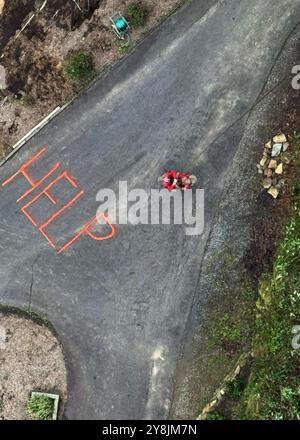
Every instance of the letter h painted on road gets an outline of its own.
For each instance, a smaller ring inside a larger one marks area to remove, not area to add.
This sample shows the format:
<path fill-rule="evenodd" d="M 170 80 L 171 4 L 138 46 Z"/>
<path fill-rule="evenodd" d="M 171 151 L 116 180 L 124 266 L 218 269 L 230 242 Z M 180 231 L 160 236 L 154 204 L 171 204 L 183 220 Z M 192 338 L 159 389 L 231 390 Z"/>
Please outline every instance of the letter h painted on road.
<path fill-rule="evenodd" d="M 90 229 L 100 220 L 99 216 L 94 217 L 81 227 L 79 231 L 69 240 L 65 244 L 58 248 L 53 241 L 45 231 L 46 228 L 60 215 L 68 208 L 69 208 L 78 200 L 83 196 L 84 192 L 66 170 L 61 173 L 56 177 L 42 189 L 39 189 L 47 179 L 52 178 L 52 174 L 61 166 L 59 161 L 40 179 L 36 182 L 29 174 L 28 169 L 33 163 L 39 159 L 41 155 L 45 152 L 46 148 L 44 147 L 20 167 L 17 172 L 3 182 L 2 187 L 6 186 L 20 174 L 27 180 L 31 187 L 27 190 L 17 199 L 17 204 L 35 190 L 41 191 L 28 202 L 20 208 L 22 212 L 28 219 L 38 230 L 48 242 L 52 248 L 56 249 L 58 254 L 60 254 L 75 242 L 81 235 L 87 235 L 94 240 L 101 241 L 114 237 L 116 231 L 114 226 L 110 223 L 108 218 L 103 214 L 100 216 L 103 223 L 109 228 L 109 232 L 103 236 L 95 235 Z M 64 179 L 77 193 L 71 199 L 41 223 L 38 223 L 29 213 L 27 209 L 43 196 L 48 198 L 53 205 L 57 205 L 57 202 L 51 191 L 57 183 Z"/>

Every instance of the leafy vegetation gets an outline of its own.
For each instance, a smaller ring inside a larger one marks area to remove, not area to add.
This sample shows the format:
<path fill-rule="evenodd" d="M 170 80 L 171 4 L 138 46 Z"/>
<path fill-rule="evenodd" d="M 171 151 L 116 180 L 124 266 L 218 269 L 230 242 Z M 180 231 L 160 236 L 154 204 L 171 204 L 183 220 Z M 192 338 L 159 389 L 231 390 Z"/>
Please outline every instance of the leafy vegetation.
<path fill-rule="evenodd" d="M 213 334 L 215 342 L 220 341 L 218 342 L 231 343 L 238 342 L 242 335 L 241 330 L 237 324 L 235 323 L 233 318 L 228 314 L 226 314 L 220 318 L 214 329 Z"/>
<path fill-rule="evenodd" d="M 147 16 L 147 12 L 146 9 L 141 2 L 137 2 L 132 4 L 128 6 L 127 14 L 130 24 L 134 27 L 143 27 L 145 24 Z"/>
<path fill-rule="evenodd" d="M 234 379 L 226 384 L 225 392 L 229 399 L 235 400 L 242 396 L 242 385 L 240 381 L 236 379 Z"/>
<path fill-rule="evenodd" d="M 66 76 L 68 80 L 73 81 L 79 83 L 85 83 L 89 81 L 93 77 L 94 73 L 94 69 L 92 56 L 90 54 L 83 52 L 74 52 L 66 61 L 64 67 L 64 71 Z"/>
<path fill-rule="evenodd" d="M 20 103 L 26 107 L 30 107 L 34 105 L 35 101 L 34 100 L 30 95 L 27 94 L 23 96 L 22 97 L 20 101 Z"/>
<path fill-rule="evenodd" d="M 225 417 L 224 417 L 217 412 L 218 411 L 212 411 L 214 412 L 210 412 L 207 417 L 207 420 L 225 420 Z"/>
<path fill-rule="evenodd" d="M 44 396 L 40 395 L 42 396 L 35 396 L 31 397 L 27 404 L 26 413 L 27 411 L 28 417 L 29 416 L 35 419 L 42 420 L 47 420 L 52 419 L 52 417 L 54 409 L 54 400 L 48 396 Z"/>
<path fill-rule="evenodd" d="M 254 317 L 255 294 L 254 288 L 246 283 L 242 294 L 240 293 L 238 297 L 233 297 L 233 303 L 229 303 L 227 306 L 222 302 L 223 307 L 221 307 L 213 318 L 211 329 L 209 331 L 210 338 L 212 345 L 226 351 L 227 355 L 241 354 L 241 352 L 248 350 L 253 333 L 255 316 Z M 229 309 L 235 306 L 234 313 Z"/>
<path fill-rule="evenodd" d="M 125 44 L 127 45 L 120 45 L 119 47 L 119 51 L 120 55 L 124 55 L 128 52 L 130 48 L 130 44 Z"/>

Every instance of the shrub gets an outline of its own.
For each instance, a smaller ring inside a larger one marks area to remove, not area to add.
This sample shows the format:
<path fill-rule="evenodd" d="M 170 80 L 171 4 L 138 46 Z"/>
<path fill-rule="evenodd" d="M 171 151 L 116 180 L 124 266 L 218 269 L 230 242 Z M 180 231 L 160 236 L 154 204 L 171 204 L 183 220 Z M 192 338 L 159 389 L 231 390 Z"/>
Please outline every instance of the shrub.
<path fill-rule="evenodd" d="M 92 78 L 94 71 L 93 60 L 91 55 L 87 53 L 83 52 L 76 52 L 69 57 L 65 63 L 64 68 L 65 74 L 68 79 L 72 81 L 81 82 L 86 82 Z"/>
<path fill-rule="evenodd" d="M 128 45 L 119 46 L 119 51 L 120 55 L 124 55 L 129 51 L 130 47 L 130 45 L 126 44 Z"/>
<path fill-rule="evenodd" d="M 236 379 L 234 379 L 226 384 L 226 393 L 229 398 L 233 400 L 235 400 L 242 396 L 242 384 Z"/>
<path fill-rule="evenodd" d="M 134 27 L 141 27 L 145 25 L 146 20 L 147 16 L 147 12 L 144 6 L 140 3 L 134 3 L 128 6 L 127 15 L 129 19 L 130 23 Z"/>
<path fill-rule="evenodd" d="M 29 416 L 35 419 L 42 420 L 47 420 L 52 419 L 52 417 L 54 409 L 54 401 L 52 398 L 45 396 L 34 396 L 32 397 L 31 397 L 27 404 L 27 406 L 26 411 Z"/>
<path fill-rule="evenodd" d="M 207 420 L 225 420 L 225 417 L 221 415 L 216 411 L 213 411 L 209 413 L 207 417 Z"/>

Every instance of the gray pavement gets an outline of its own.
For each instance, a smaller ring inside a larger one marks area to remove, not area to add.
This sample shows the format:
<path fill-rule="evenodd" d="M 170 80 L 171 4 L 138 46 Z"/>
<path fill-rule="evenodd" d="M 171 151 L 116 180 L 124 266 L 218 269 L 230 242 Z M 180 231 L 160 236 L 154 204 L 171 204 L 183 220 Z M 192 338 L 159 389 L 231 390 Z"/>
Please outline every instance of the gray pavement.
<path fill-rule="evenodd" d="M 53 323 L 64 345 L 69 371 L 69 399 L 65 416 L 71 419 L 151 419 L 167 417 L 172 394 L 172 381 L 186 325 L 197 287 L 202 258 L 222 191 L 247 120 L 247 112 L 255 103 L 286 40 L 300 19 L 300 3 L 296 0 L 250 0 L 204 1 L 196 0 L 189 4 L 145 40 L 127 57 L 45 128 L 1 168 L 1 179 L 5 180 L 45 144 L 48 149 L 31 171 L 36 179 L 58 161 L 85 190 L 85 195 L 71 208 L 64 220 L 48 227 L 58 243 L 65 243 L 78 227 L 94 215 L 97 209 L 96 192 L 102 188 L 117 189 L 119 180 L 127 180 L 129 188 L 149 189 L 156 186 L 157 176 L 167 167 L 183 169 L 199 176 L 199 186 L 205 189 L 205 231 L 201 237 L 187 237 L 182 226 L 117 226 L 117 234 L 113 239 L 98 243 L 85 235 L 59 256 L 19 210 L 15 200 L 29 187 L 20 176 L 1 190 L 0 255 L 0 303 L 29 308 L 44 315 Z M 41 204 L 33 209 L 34 215 L 42 221 L 50 206 Z M 58 193 L 67 199 L 69 189 L 65 188 Z"/>

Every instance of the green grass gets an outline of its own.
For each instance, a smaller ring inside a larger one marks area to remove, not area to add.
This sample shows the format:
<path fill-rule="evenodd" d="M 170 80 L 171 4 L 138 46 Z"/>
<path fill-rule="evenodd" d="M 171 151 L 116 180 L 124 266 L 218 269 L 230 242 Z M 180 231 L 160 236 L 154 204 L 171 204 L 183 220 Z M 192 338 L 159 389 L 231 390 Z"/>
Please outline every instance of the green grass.
<path fill-rule="evenodd" d="M 124 45 L 120 45 L 118 49 L 119 49 L 119 53 L 120 55 L 124 55 L 128 52 L 131 47 L 131 45 L 130 44 L 126 44 Z"/>
<path fill-rule="evenodd" d="M 52 419 L 54 407 L 54 401 L 52 398 L 45 396 L 34 396 L 32 397 L 31 397 L 27 404 L 26 411 L 28 416 L 35 419 L 42 420 L 48 420 Z"/>
<path fill-rule="evenodd" d="M 206 332 L 210 341 L 210 345 L 226 350 L 232 353 L 233 351 L 238 352 L 243 346 L 248 345 L 249 337 L 252 333 L 253 327 L 253 316 L 256 294 L 254 286 L 250 279 L 246 276 L 241 279 L 238 288 L 232 285 L 232 274 L 235 270 L 236 258 L 229 246 L 225 244 L 221 250 L 213 254 L 208 264 L 208 271 L 218 271 L 218 279 L 215 285 L 219 292 L 219 298 L 210 317 L 208 327 Z"/>
<path fill-rule="evenodd" d="M 234 400 L 236 400 L 241 397 L 242 393 L 242 385 L 239 380 L 235 379 L 226 384 L 225 391 L 225 392 L 229 399 Z"/>
<path fill-rule="evenodd" d="M 284 228 L 282 239 L 278 246 L 271 273 L 264 276 L 260 283 L 260 297 L 257 303 L 257 316 L 253 343 L 254 359 L 249 381 L 241 399 L 234 412 L 237 419 L 290 420 L 300 420 L 300 350 L 292 349 L 292 327 L 300 323 L 300 193 L 299 189 L 300 175 L 299 159 L 300 143 L 294 141 L 294 148 L 292 160 L 292 178 L 290 187 L 292 210 L 291 216 Z"/>
<path fill-rule="evenodd" d="M 210 343 L 214 346 L 226 351 L 230 354 L 237 353 L 241 354 L 240 351 L 247 351 L 253 334 L 255 317 L 254 315 L 255 297 L 255 289 L 246 283 L 241 293 L 235 295 L 229 304 L 227 304 L 222 301 L 219 308 L 216 312 L 211 321 L 211 325 L 208 331 Z"/>
<path fill-rule="evenodd" d="M 79 83 L 86 83 L 91 80 L 94 75 L 94 69 L 92 56 L 90 54 L 83 52 L 75 52 L 65 61 L 64 68 L 65 75 L 68 80 Z"/>
<path fill-rule="evenodd" d="M 130 24 L 134 27 L 143 27 L 145 24 L 147 16 L 147 12 L 145 7 L 144 6 L 141 2 L 136 2 L 129 5 L 127 10 L 127 14 Z"/>
<path fill-rule="evenodd" d="M 239 341 L 242 337 L 242 332 L 238 324 L 234 322 L 234 318 L 228 314 L 223 315 L 225 316 L 220 317 L 213 330 L 213 338 L 216 344 L 219 340 L 219 342 L 225 342 L 234 343 Z"/>
<path fill-rule="evenodd" d="M 213 411 L 209 413 L 207 417 L 207 420 L 225 420 L 225 418 L 216 411 Z"/>

